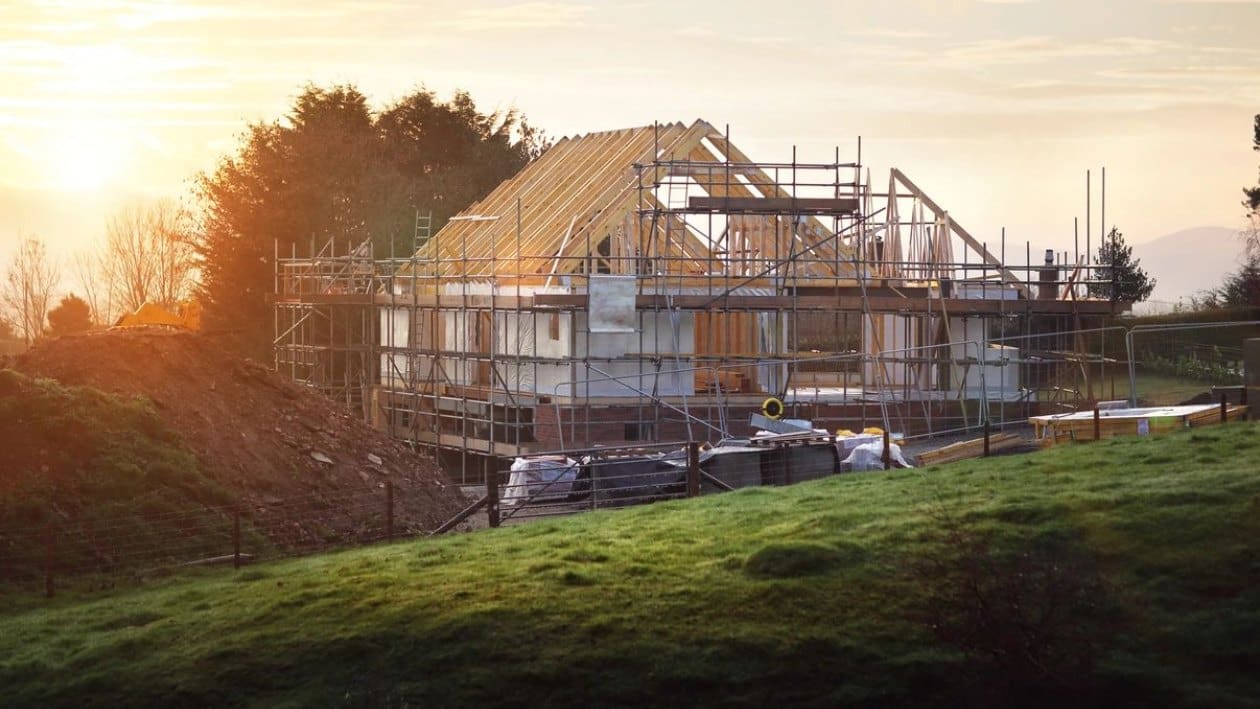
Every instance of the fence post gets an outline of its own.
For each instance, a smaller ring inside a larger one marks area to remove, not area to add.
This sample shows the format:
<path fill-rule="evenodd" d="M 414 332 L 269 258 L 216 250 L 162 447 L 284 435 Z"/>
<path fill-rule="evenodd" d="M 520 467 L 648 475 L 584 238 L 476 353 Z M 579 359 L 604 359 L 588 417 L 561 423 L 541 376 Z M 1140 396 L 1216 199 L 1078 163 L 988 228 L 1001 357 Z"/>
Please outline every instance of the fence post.
<path fill-rule="evenodd" d="M 883 433 L 883 444 L 882 459 L 884 470 L 888 470 L 891 469 L 890 435 L 890 434 L 886 429 Z"/>
<path fill-rule="evenodd" d="M 986 418 L 984 425 L 983 453 L 983 457 L 990 457 L 990 436 L 991 430 L 990 421 Z"/>
<path fill-rule="evenodd" d="M 500 526 L 499 494 L 498 483 L 498 475 L 497 464 L 492 463 L 494 469 L 486 472 L 487 494 L 487 507 L 489 526 L 495 528 Z"/>
<path fill-rule="evenodd" d="M 694 441 L 689 441 L 687 451 L 687 482 L 686 493 L 688 497 L 699 497 L 700 491 L 699 443 Z"/>
<path fill-rule="evenodd" d="M 1221 391 L 1220 406 L 1220 422 L 1224 424 L 1227 420 L 1228 408 L 1228 395 L 1227 391 L 1223 390 Z"/>
<path fill-rule="evenodd" d="M 776 446 L 776 449 L 782 453 L 782 457 L 784 469 L 784 484 L 790 485 L 794 483 L 793 474 L 793 458 L 791 446 L 790 442 L 782 442 Z"/>
<path fill-rule="evenodd" d="M 55 594 L 54 568 L 55 564 L 55 527 L 51 511 L 45 529 L 45 594 L 47 598 L 53 598 Z"/>
<path fill-rule="evenodd" d="M 1100 411 L 1098 405 L 1096 404 L 1093 410 L 1093 431 L 1094 435 L 1093 439 L 1096 441 L 1100 440 L 1101 436 L 1101 430 Z"/>
<path fill-rule="evenodd" d="M 241 559 L 240 542 L 241 538 L 240 531 L 240 512 L 239 508 L 234 508 L 233 515 L 233 528 L 232 532 L 233 550 L 233 563 L 234 569 L 239 569 L 241 564 Z"/>
<path fill-rule="evenodd" d="M 386 539 L 392 541 L 394 537 L 394 493 L 392 481 L 386 481 L 385 486 L 385 501 L 386 507 L 385 524 L 385 528 Z"/>

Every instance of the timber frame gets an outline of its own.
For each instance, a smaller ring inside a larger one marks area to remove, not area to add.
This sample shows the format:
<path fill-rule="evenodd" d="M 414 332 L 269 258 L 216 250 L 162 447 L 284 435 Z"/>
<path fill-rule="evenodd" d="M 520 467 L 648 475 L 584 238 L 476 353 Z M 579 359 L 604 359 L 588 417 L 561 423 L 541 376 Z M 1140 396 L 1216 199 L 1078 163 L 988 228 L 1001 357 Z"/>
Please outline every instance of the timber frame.
<path fill-rule="evenodd" d="M 1082 333 L 1126 305 L 1084 297 L 1089 284 L 1110 281 L 1106 267 L 1065 258 L 1013 266 L 991 251 L 900 170 L 891 170 L 885 191 L 875 191 L 859 160 L 821 162 L 754 162 L 712 125 L 700 120 L 589 134 L 564 140 L 429 237 L 426 220 L 418 217 L 416 250 L 402 257 L 377 258 L 368 244 L 330 243 L 276 260 L 276 369 L 338 398 L 393 435 L 431 448 L 461 480 L 474 481 L 501 458 L 529 453 L 647 440 L 710 440 L 749 433 L 748 418 L 769 395 L 784 399 L 790 412 L 829 429 L 871 425 L 907 432 L 943 432 L 1093 400 L 1106 357 L 1092 355 Z"/>

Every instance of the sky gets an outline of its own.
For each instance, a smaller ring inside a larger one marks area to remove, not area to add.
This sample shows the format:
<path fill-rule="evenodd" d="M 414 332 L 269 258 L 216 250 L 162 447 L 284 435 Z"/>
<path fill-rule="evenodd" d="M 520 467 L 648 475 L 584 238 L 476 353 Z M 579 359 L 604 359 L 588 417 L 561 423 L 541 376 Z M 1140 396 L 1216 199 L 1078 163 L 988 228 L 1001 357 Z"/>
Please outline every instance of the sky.
<path fill-rule="evenodd" d="M 38 235 L 63 257 L 89 247 L 103 235 L 107 215 L 127 200 L 156 195 L 187 196 L 192 178 L 232 151 L 248 122 L 280 119 L 305 84 L 354 83 L 379 107 L 422 85 L 444 96 L 467 89 L 482 109 L 517 108 L 552 137 L 699 117 L 729 130 L 733 141 L 754 159 L 819 161 L 856 158 L 858 136 L 877 185 L 896 165 L 975 235 L 995 244 L 1005 226 L 1011 250 L 1073 249 L 1073 218 L 1085 219 L 1085 170 L 1107 169 L 1107 218 L 1134 244 L 1197 225 L 1242 228 L 1241 187 L 1256 184 L 1260 153 L 1251 151 L 1251 118 L 1260 111 L 1260 0 L 1069 0 L 741 1 L 377 1 L 161 2 L 147 0 L 0 0 L 0 261 L 24 234 Z M 1092 224 L 1101 230 L 1096 191 Z"/>

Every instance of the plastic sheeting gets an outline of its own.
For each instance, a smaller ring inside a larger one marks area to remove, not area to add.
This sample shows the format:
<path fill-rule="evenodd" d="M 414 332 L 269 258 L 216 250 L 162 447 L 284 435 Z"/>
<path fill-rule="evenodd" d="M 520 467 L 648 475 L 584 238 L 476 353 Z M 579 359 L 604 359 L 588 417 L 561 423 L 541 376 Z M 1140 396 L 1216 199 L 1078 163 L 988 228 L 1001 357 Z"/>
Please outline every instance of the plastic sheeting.
<path fill-rule="evenodd" d="M 850 455 L 844 462 L 849 465 L 852 471 L 868 471 L 884 469 L 883 458 L 883 440 L 869 443 L 864 443 L 855 447 Z M 890 459 L 896 468 L 913 468 L 902 455 L 901 448 L 896 444 L 890 444 L 889 451 Z"/>
<path fill-rule="evenodd" d="M 588 297 L 589 331 L 593 333 L 632 333 L 637 331 L 635 276 L 591 274 L 588 281 Z"/>
<path fill-rule="evenodd" d="M 577 462 L 567 458 L 562 460 L 555 458 L 516 458 L 511 466 L 508 485 L 502 490 L 501 501 L 503 505 L 516 505 L 532 500 L 551 500 L 567 498 L 572 488 L 578 469 Z"/>

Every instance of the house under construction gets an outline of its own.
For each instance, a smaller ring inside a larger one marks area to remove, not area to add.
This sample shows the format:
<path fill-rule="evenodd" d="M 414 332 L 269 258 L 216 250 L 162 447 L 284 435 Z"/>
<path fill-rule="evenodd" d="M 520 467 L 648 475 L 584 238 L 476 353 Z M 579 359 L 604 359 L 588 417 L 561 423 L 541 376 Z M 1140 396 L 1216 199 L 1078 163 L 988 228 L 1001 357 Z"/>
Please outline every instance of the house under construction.
<path fill-rule="evenodd" d="M 1106 357 L 1086 355 L 1080 332 L 1124 305 L 1084 297 L 1088 285 L 1111 279 L 1105 268 L 1047 255 L 1045 262 L 1010 268 L 899 169 L 874 184 L 858 160 L 820 163 L 753 161 L 712 125 L 699 121 L 602 132 L 566 139 L 431 235 L 418 218 L 416 252 L 382 259 L 369 246 L 328 244 L 308 255 L 277 258 L 275 355 L 277 369 L 344 401 L 399 438 L 433 447 L 450 471 L 472 481 L 503 457 L 639 441 L 710 440 L 749 433 L 749 416 L 773 396 L 786 404 L 787 414 L 829 429 L 877 426 L 910 433 L 938 432 L 1046 412 L 1091 400 Z"/>

